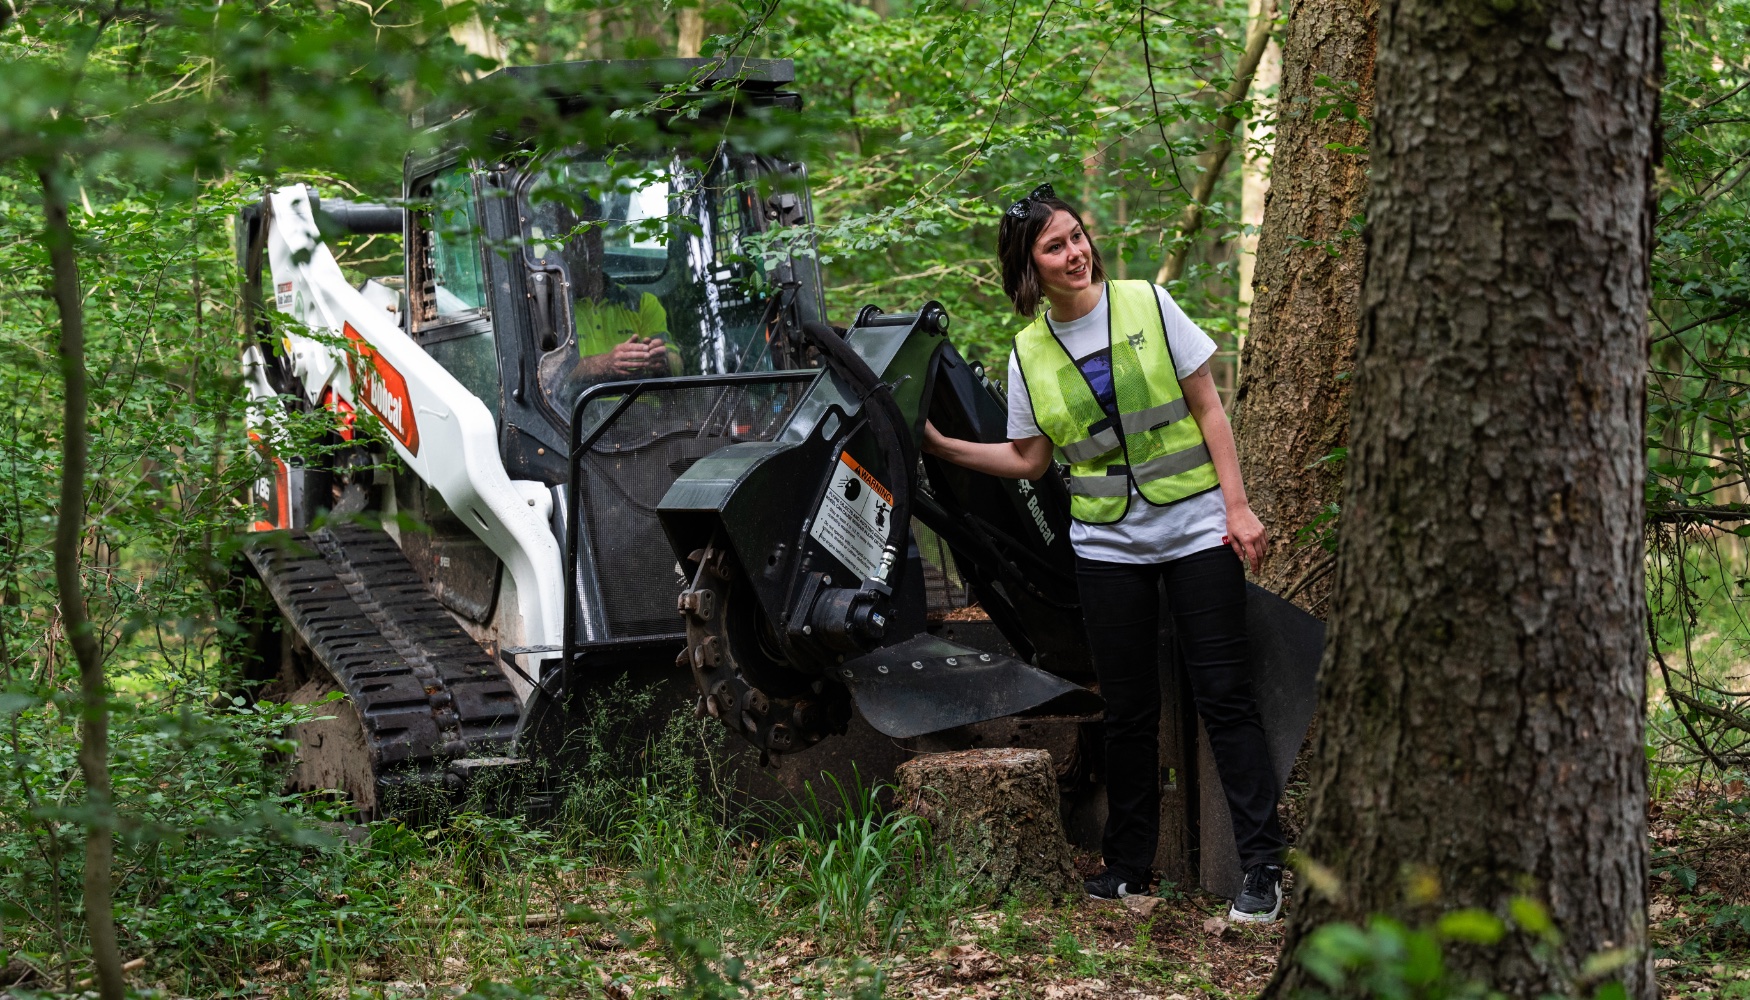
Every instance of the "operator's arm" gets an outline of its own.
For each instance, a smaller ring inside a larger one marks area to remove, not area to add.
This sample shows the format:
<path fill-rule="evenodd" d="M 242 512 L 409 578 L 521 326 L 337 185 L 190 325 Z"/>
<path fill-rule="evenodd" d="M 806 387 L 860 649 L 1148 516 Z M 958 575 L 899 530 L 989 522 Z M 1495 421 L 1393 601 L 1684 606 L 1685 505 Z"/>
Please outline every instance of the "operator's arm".
<path fill-rule="evenodd" d="M 1039 436 L 999 443 L 982 443 L 943 436 L 929 421 L 925 422 L 922 450 L 950 462 L 973 470 L 1002 478 L 1035 480 L 1044 474 L 1051 464 L 1052 445 L 1048 437 Z"/>
<path fill-rule="evenodd" d="M 1255 573 L 1259 570 L 1267 542 L 1265 529 L 1250 508 L 1240 471 L 1233 434 L 1206 363 L 1190 376 L 1180 382 L 1189 409 L 1201 432 L 1217 473 L 1226 508 L 1228 525 L 1228 542 L 1242 561 L 1249 564 Z"/>

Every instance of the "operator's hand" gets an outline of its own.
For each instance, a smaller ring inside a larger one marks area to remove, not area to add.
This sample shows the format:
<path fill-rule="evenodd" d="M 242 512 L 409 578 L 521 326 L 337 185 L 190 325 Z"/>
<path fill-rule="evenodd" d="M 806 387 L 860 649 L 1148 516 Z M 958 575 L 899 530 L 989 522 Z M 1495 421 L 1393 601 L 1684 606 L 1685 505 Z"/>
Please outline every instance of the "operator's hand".
<path fill-rule="evenodd" d="M 650 365 L 650 350 L 640 339 L 635 337 L 616 345 L 607 356 L 607 368 L 612 375 L 624 378 L 634 377 L 644 373 Z"/>
<path fill-rule="evenodd" d="M 1227 510 L 1228 533 L 1224 539 L 1254 574 L 1259 572 L 1267 544 L 1267 536 L 1264 526 L 1247 504 Z"/>
<path fill-rule="evenodd" d="M 649 352 L 646 369 L 649 373 L 659 375 L 666 374 L 669 367 L 669 353 L 663 339 L 659 337 L 653 337 L 643 341 Z"/>

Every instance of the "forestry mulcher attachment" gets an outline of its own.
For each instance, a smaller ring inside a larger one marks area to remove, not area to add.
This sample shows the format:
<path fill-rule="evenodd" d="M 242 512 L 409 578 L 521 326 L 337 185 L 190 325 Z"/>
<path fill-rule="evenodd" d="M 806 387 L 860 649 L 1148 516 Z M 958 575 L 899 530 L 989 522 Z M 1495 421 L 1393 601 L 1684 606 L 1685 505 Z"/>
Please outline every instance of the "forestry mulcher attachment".
<path fill-rule="evenodd" d="M 273 191 L 238 220 L 249 332 L 243 363 L 254 404 L 251 432 L 265 463 L 248 563 L 272 597 L 271 627 L 260 632 L 259 676 L 300 702 L 344 692 L 299 732 L 298 786 L 342 790 L 366 816 L 440 808 L 491 787 L 511 809 L 547 804 L 591 695 L 621 678 L 672 682 L 692 709 L 721 721 L 768 763 L 798 755 L 797 779 L 858 763 L 865 777 L 883 775 L 908 748 L 1043 740 L 1055 751 L 1067 785 L 1089 786 L 1098 764 L 1085 730 L 1099 718 L 1072 573 L 1067 492 L 1059 474 L 1032 483 L 985 477 L 917 453 L 925 418 L 953 436 L 1003 441 L 1006 410 L 994 385 L 949 342 L 950 316 L 934 301 L 900 314 L 866 306 L 845 329 L 827 323 L 813 254 L 757 252 L 763 233 L 812 221 L 803 165 L 737 144 L 736 121 L 774 121 L 799 110 L 788 61 L 670 61 L 513 68 L 563 115 L 611 112 L 627 91 L 600 84 L 605 73 L 656 87 L 688 81 L 669 129 L 725 136 L 702 157 L 654 147 L 533 149 L 507 138 L 497 154 L 445 147 L 446 124 L 430 130 L 437 153 L 408 157 L 401 200 L 391 205 L 333 201 L 300 184 Z M 927 606 L 942 577 L 921 559 L 913 524 L 924 524 L 989 622 L 944 621 Z M 334 237 L 373 233 L 402 241 L 404 275 L 350 280 L 329 248 Z M 1189 790 L 1196 729 L 1178 716 L 1166 752 Z M 331 412 L 325 440 L 312 442 L 293 413 Z M 383 436 L 352 433 L 362 411 L 380 421 Z M 1037 722 L 987 723 L 1029 711 Z"/>

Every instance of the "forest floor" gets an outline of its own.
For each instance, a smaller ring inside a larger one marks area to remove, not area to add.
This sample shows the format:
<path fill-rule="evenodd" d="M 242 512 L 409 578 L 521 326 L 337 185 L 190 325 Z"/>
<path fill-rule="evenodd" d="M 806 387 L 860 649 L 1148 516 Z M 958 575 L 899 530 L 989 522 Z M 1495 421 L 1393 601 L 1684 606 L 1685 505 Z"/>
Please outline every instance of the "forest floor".
<path fill-rule="evenodd" d="M 1240 926 L 1225 920 L 1227 902 L 1206 893 L 1169 890 L 1160 896 L 1115 902 L 1089 900 L 1008 902 L 999 908 L 973 909 L 892 948 L 822 948 L 822 940 L 804 932 L 763 940 L 743 953 L 741 995 L 798 1000 L 888 997 L 927 1000 L 1021 997 L 1048 1000 L 1239 1000 L 1257 995 L 1275 971 L 1284 925 Z M 385 998 L 527 997 L 572 994 L 627 1000 L 676 994 L 675 955 L 653 944 L 660 936 L 609 932 L 594 918 L 584 923 L 483 927 L 462 921 L 347 965 L 312 971 L 309 961 L 271 961 L 239 979 L 239 994 L 268 997 Z M 1656 801 L 1649 810 L 1654 875 L 1649 913 L 1661 996 L 1702 999 L 1750 998 L 1750 802 L 1736 784 L 1685 788 Z M 594 885 L 576 887 L 571 901 L 597 915 L 613 911 L 637 875 L 596 869 Z M 727 953 L 746 929 L 721 928 Z M 1080 863 L 1091 872 L 1096 860 L 1083 856 Z M 721 997 L 737 992 L 725 982 Z"/>
<path fill-rule="evenodd" d="M 1693 783 L 1653 800 L 1648 811 L 1653 873 L 1648 915 L 1655 952 L 1655 968 L 1663 997 L 1750 998 L 1750 801 L 1743 781 Z"/>
<path fill-rule="evenodd" d="M 162 828 L 191 831 L 188 836 L 123 839 L 118 914 L 130 982 L 146 997 L 257 997 L 275 1000 L 657 1000 L 877 1000 L 1007 1000 L 1242 1000 L 1256 996 L 1276 969 L 1284 928 L 1230 925 L 1225 901 L 1185 886 L 1131 901 L 992 899 L 928 844 L 928 831 L 912 817 L 881 810 L 877 790 L 834 788 L 834 809 L 812 797 L 767 817 L 733 820 L 679 748 L 714 731 L 686 722 L 675 729 L 672 755 L 656 745 L 637 779 L 598 777 L 576 786 L 562 815 L 543 825 L 464 812 L 435 824 L 350 826 L 319 812 L 282 813 L 273 827 L 248 818 L 261 787 L 237 781 L 239 761 L 260 768 L 264 739 L 285 731 L 284 718 L 265 713 L 253 724 L 260 737 L 220 754 L 219 726 L 193 730 L 173 756 L 123 758 L 123 788 L 206 795 L 163 815 Z M 1649 809 L 1652 882 L 1649 918 L 1661 995 L 1689 1000 L 1750 1000 L 1750 797 L 1743 782 L 1667 782 Z M 90 968 L 46 920 L 56 899 L 77 899 L 76 867 L 44 868 L 40 843 L 0 815 L 0 916 L 0 994 L 82 995 Z M 211 813 L 231 787 L 239 798 L 230 827 L 195 828 L 185 817 Z M 45 773 L 71 773 L 71 726 L 54 726 L 39 741 L 62 740 Z M 309 810 L 312 802 L 287 798 L 283 808 Z M 278 785 L 278 776 L 264 769 L 254 781 Z M 603 758 L 633 756 L 607 746 Z"/>
<path fill-rule="evenodd" d="M 1183 894 L 1168 890 L 1164 895 L 1117 901 L 1008 902 L 1003 908 L 977 910 L 949 920 L 936 941 L 913 941 L 878 958 L 823 954 L 820 942 L 808 935 L 785 935 L 743 956 L 743 995 L 794 1000 L 888 997 L 936 1000 L 1011 997 L 1075 1000 L 1110 998 L 1172 1000 L 1238 1000 L 1256 995 L 1275 971 L 1284 925 L 1238 925 L 1225 920 L 1228 902 L 1205 893 Z M 532 996 L 575 992 L 619 1000 L 673 994 L 680 988 L 672 960 L 643 940 L 633 941 L 588 922 L 555 926 L 480 929 L 459 924 L 428 944 L 428 949 L 402 949 L 312 976 L 308 961 L 267 963 L 239 984 L 243 995 L 349 998 L 428 998 Z M 578 956 L 589 975 L 561 984 L 568 976 L 529 978 L 519 955 Z M 577 898 L 594 906 L 615 897 L 615 881 L 635 877 L 625 872 Z M 490 948 L 479 948 L 481 932 L 493 940 Z M 483 979 L 505 984 L 481 989 Z"/>

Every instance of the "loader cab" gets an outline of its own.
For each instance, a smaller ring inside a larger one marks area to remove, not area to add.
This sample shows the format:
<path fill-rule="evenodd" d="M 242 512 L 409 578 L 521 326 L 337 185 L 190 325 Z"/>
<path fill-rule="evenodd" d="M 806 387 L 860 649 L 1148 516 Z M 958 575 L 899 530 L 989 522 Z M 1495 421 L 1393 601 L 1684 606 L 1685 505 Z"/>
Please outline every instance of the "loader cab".
<path fill-rule="evenodd" d="M 510 477 L 563 484 L 571 409 L 581 392 L 602 381 L 766 370 L 799 365 L 770 344 L 770 298 L 779 286 L 789 286 L 804 311 L 817 318 L 825 313 L 815 260 L 802 253 L 774 261 L 748 242 L 775 226 L 799 226 L 812 220 L 803 164 L 739 141 L 722 123 L 755 110 L 799 110 L 800 98 L 782 89 L 794 78 L 787 60 L 743 60 L 732 78 L 735 99 L 696 120 L 675 120 L 630 146 L 585 143 L 552 150 L 508 143 L 493 158 L 465 157 L 456 151 L 406 160 L 408 322 L 412 334 L 426 351 L 484 401 L 498 422 L 501 452 Z M 579 63 L 500 70 L 538 84 L 564 115 L 600 115 L 628 102 L 624 80 L 643 80 L 648 92 L 691 73 L 699 87 L 720 87 L 706 60 L 654 60 L 647 62 Z M 646 345 L 649 364 L 640 369 L 613 355 L 618 344 Z M 611 68 L 621 90 L 601 83 L 603 69 Z M 717 130 L 701 151 L 699 135 Z"/>
<path fill-rule="evenodd" d="M 741 250 L 742 236 L 762 229 L 757 190 L 764 173 L 756 157 L 721 154 L 704 166 L 659 159 L 611 161 L 582 149 L 540 158 L 522 173 L 517 186 L 521 263 L 531 291 L 531 329 L 539 359 L 535 369 L 540 401 L 550 418 L 568 426 L 573 405 L 583 390 L 601 382 L 643 377 L 711 374 L 772 369 L 775 359 L 763 324 L 772 278 Z M 615 358 L 615 348 L 627 343 L 649 349 L 643 368 Z"/>
<path fill-rule="evenodd" d="M 563 499 L 572 410 L 581 393 L 606 381 L 760 371 L 804 365 L 771 342 L 773 294 L 782 286 L 810 319 L 824 315 L 818 270 L 811 254 L 770 257 L 752 244 L 759 233 L 812 221 L 804 165 L 738 138 L 732 123 L 746 108 L 796 110 L 800 99 L 780 88 L 793 78 L 787 61 L 744 60 L 737 64 L 731 106 L 649 129 L 631 143 L 582 142 L 546 148 L 508 140 L 485 155 L 443 148 L 442 136 L 455 122 L 431 130 L 438 153 L 408 157 L 404 166 L 406 329 L 422 349 L 486 404 L 496 423 L 500 456 L 510 479 L 543 482 L 554 491 L 554 533 L 563 540 Z M 622 423 L 640 446 L 610 440 L 585 466 L 591 487 L 585 520 L 599 577 L 613 582 L 599 603 L 627 605 L 608 617 L 618 634 L 673 631 L 671 561 L 655 556 L 667 546 L 652 509 L 670 480 L 710 442 L 692 441 L 685 457 L 668 454 L 682 437 L 696 437 L 703 416 L 673 402 L 640 407 Z M 394 475 L 394 506 L 431 530 L 404 534 L 400 543 L 444 606 L 483 628 L 492 619 L 502 576 L 500 561 L 430 485 L 413 475 Z M 563 115 L 603 115 L 691 73 L 704 86 L 716 86 L 701 60 L 511 68 L 543 89 Z M 646 349 L 647 366 L 627 366 L 614 349 L 628 343 Z M 626 80 L 643 81 L 639 93 L 627 93 Z M 609 67 L 617 84 L 596 74 Z"/>
<path fill-rule="evenodd" d="M 502 370 L 488 294 L 490 268 L 487 256 L 475 172 L 467 163 L 455 161 L 411 183 L 408 200 L 425 208 L 409 214 L 406 255 L 409 307 L 404 313 L 413 336 L 423 349 L 449 371 L 502 422 Z"/>

